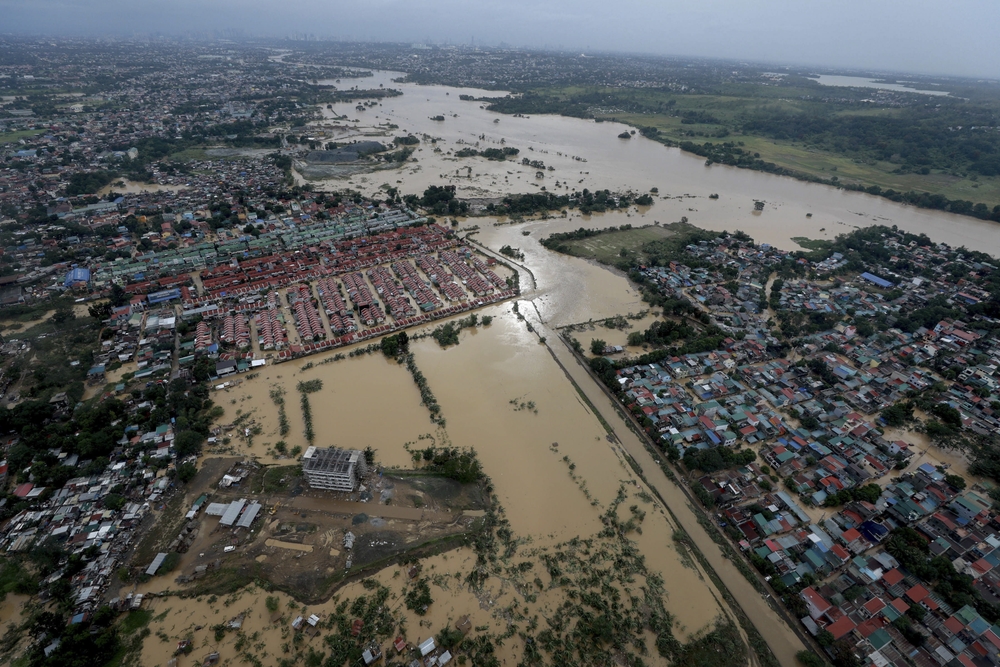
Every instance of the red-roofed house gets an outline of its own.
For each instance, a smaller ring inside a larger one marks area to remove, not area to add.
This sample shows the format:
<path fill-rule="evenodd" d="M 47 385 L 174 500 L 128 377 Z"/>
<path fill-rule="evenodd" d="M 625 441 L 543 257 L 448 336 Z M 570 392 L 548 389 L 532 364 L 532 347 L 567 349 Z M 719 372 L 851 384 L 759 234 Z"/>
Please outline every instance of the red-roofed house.
<path fill-rule="evenodd" d="M 906 601 L 901 598 L 896 598 L 891 602 L 891 606 L 897 611 L 902 614 L 908 612 L 909 606 Z"/>
<path fill-rule="evenodd" d="M 902 574 L 896 569 L 892 569 L 885 573 L 882 579 L 887 586 L 893 586 L 899 584 L 904 578 Z"/>
<path fill-rule="evenodd" d="M 929 594 L 926 588 L 919 584 L 914 586 L 905 593 L 905 596 L 912 602 L 918 604 L 927 598 Z"/>
<path fill-rule="evenodd" d="M 860 532 L 853 528 L 852 528 L 842 533 L 841 538 L 844 542 L 847 548 L 852 552 L 856 554 L 862 553 L 867 547 L 867 543 L 863 538 Z"/>
<path fill-rule="evenodd" d="M 964 626 L 961 621 L 956 618 L 955 616 L 951 616 L 944 622 L 944 626 L 951 632 L 956 635 L 960 633 L 964 630 Z"/>
<path fill-rule="evenodd" d="M 14 495 L 20 498 L 26 497 L 34 487 L 32 483 L 24 483 L 17 486 L 14 491 Z"/>
<path fill-rule="evenodd" d="M 885 602 L 880 597 L 876 597 L 862 605 L 862 613 L 868 617 L 874 616 L 883 610 L 886 606 Z"/>
<path fill-rule="evenodd" d="M 978 579 L 984 575 L 992 569 L 992 565 L 984 559 L 980 559 L 970 565 L 971 573 L 974 579 Z"/>
<path fill-rule="evenodd" d="M 830 610 L 832 606 L 827 600 L 811 587 L 807 587 L 801 591 L 800 595 L 805 602 L 809 611 L 810 617 L 816 620 L 820 618 Z"/>
<path fill-rule="evenodd" d="M 872 634 L 887 624 L 887 621 L 879 617 L 880 618 L 871 618 L 859 624 L 856 629 L 859 635 L 863 638 L 867 639 Z"/>
<path fill-rule="evenodd" d="M 994 652 L 995 654 L 999 648 L 1000 650 L 1000 639 L 994 631 L 991 629 L 986 631 L 981 635 L 981 639 L 985 640 L 992 644 L 994 648 Z"/>
<path fill-rule="evenodd" d="M 976 665 L 970 658 L 963 654 L 959 654 L 956 659 L 965 667 L 976 667 Z"/>
<path fill-rule="evenodd" d="M 836 641 L 840 639 L 851 632 L 857 627 L 853 620 L 849 616 L 844 615 L 835 622 L 824 628 L 831 633 Z"/>

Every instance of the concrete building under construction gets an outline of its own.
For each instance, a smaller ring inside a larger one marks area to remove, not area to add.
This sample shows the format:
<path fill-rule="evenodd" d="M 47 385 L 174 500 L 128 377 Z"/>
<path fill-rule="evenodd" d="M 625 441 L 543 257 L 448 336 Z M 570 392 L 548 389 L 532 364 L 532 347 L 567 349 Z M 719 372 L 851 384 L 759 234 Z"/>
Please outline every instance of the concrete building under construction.
<path fill-rule="evenodd" d="M 302 459 L 303 471 L 311 488 L 316 489 L 332 490 L 350 492 L 354 491 L 359 481 L 367 472 L 367 465 L 363 451 L 357 450 L 347 450 L 336 448 L 326 448 L 308 447 Z"/>

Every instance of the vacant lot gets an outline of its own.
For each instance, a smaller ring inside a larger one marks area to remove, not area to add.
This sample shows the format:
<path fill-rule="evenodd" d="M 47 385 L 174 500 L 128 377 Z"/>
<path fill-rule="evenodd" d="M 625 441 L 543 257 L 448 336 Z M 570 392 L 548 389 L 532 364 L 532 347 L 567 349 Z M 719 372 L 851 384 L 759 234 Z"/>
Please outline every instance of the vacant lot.
<path fill-rule="evenodd" d="M 221 594 L 257 577 L 305 602 L 325 599 L 346 580 L 399 559 L 406 560 L 462 545 L 465 533 L 476 528 L 487 502 L 481 486 L 428 475 L 376 476 L 366 480 L 366 490 L 349 494 L 308 490 L 294 467 L 268 468 L 278 478 L 262 489 L 266 473 L 257 471 L 238 488 L 214 489 L 215 483 L 233 459 L 220 460 L 205 473 L 211 502 L 225 503 L 240 498 L 258 500 L 265 508 L 251 531 L 220 526 L 218 517 L 198 516 L 198 535 L 173 571 L 162 575 L 186 592 Z M 150 534 L 162 533 L 162 541 L 144 540 L 142 552 L 147 559 L 178 533 L 182 520 L 169 521 L 164 518 Z M 180 518 L 200 488 L 169 504 L 162 514 Z M 345 546 L 345 538 L 349 532 L 355 537 L 350 550 Z M 196 575 L 197 566 L 209 566 L 206 576 Z M 147 560 L 135 561 L 144 567 Z"/>
<path fill-rule="evenodd" d="M 639 253 L 643 245 L 649 242 L 668 238 L 676 235 L 675 231 L 669 227 L 655 226 L 650 226 L 622 231 L 607 232 L 593 237 L 563 242 L 569 248 L 568 253 L 583 258 L 592 259 L 605 264 L 613 264 L 622 258 L 630 254 L 634 255 Z"/>

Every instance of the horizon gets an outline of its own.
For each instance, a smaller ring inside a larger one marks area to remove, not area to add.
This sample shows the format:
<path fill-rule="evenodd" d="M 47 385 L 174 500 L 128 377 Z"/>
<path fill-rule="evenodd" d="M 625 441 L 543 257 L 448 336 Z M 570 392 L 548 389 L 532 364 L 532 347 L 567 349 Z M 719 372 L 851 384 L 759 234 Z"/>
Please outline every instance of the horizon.
<path fill-rule="evenodd" d="M 208 3 L 191 0 L 154 0 L 140 5 L 122 0 L 0 0 L 8 35 L 25 37 L 117 39 L 158 35 L 178 39 L 224 33 L 235 39 L 282 39 L 309 34 L 324 42 L 425 43 L 498 48 L 503 43 L 519 50 L 657 56 L 669 58 L 698 58 L 796 67 L 1000 80 L 1000 45 L 990 34 L 1000 18 L 1000 7 L 989 0 L 970 0 L 955 8 L 924 0 L 888 0 L 875 6 L 860 0 L 848 0 L 833 7 L 783 0 L 772 0 L 763 6 L 748 7 L 733 0 L 708 0 L 695 8 L 667 4 L 650 6 L 640 0 L 626 0 L 613 9 L 594 2 L 504 0 L 489 5 L 448 0 L 379 0 L 364 7 L 314 0 L 290 0 L 280 4 L 265 0 L 218 0 Z"/>
<path fill-rule="evenodd" d="M 57 39 L 75 42 L 150 43 L 170 43 L 229 44 L 249 46 L 279 45 L 288 44 L 291 49 L 297 44 L 363 45 L 390 46 L 406 48 L 424 47 L 442 49 L 490 50 L 529 53 L 547 53 L 590 58 L 607 57 L 628 57 L 661 59 L 667 61 L 682 61 L 715 63 L 753 68 L 762 71 L 766 68 L 775 68 L 775 74 L 783 74 L 780 69 L 787 69 L 789 74 L 795 74 L 811 78 L 823 75 L 837 75 L 876 78 L 883 76 L 906 76 L 1000 84 L 1000 72 L 995 76 L 955 74 L 879 67 L 843 66 L 818 63 L 783 61 L 771 61 L 747 58 L 697 55 L 692 54 L 601 49 L 582 50 L 550 45 L 537 46 L 513 44 L 502 42 L 495 44 L 469 44 L 460 42 L 428 40 L 416 41 L 353 39 L 303 34 L 269 35 L 245 33 L 236 35 L 217 31 L 190 31 L 183 33 L 146 33 L 91 35 L 55 35 L 40 33 L 0 33 L 0 40 L 24 40 L 36 42 Z M 825 85 L 837 87 L 834 83 Z"/>

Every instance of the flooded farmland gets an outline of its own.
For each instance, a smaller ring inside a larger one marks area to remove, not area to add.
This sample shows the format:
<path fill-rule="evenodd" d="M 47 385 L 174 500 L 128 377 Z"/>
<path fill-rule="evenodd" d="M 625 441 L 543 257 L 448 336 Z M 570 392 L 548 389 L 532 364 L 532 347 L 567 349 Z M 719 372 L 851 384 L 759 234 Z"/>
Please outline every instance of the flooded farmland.
<path fill-rule="evenodd" d="M 330 364 L 319 363 L 335 355 L 331 353 L 265 367 L 258 377 L 217 393 L 215 401 L 227 410 L 227 419 L 250 412 L 250 422 L 261 426 L 261 434 L 249 440 L 234 430 L 230 441 L 235 453 L 258 457 L 264 463 L 290 463 L 289 458 L 280 458 L 272 446 L 284 439 L 289 450 L 297 446 L 303 450 L 308 446 L 296 386 L 302 380 L 323 379 L 323 390 L 310 396 L 319 445 L 365 449 L 368 445 L 378 450 L 379 463 L 391 467 L 409 467 L 413 461 L 402 446 L 436 430 L 420 402 L 420 395 L 405 368 L 387 359 L 381 354 L 344 359 Z M 278 405 L 269 396 L 277 387 L 284 392 L 289 431 L 285 436 L 280 434 Z"/>

